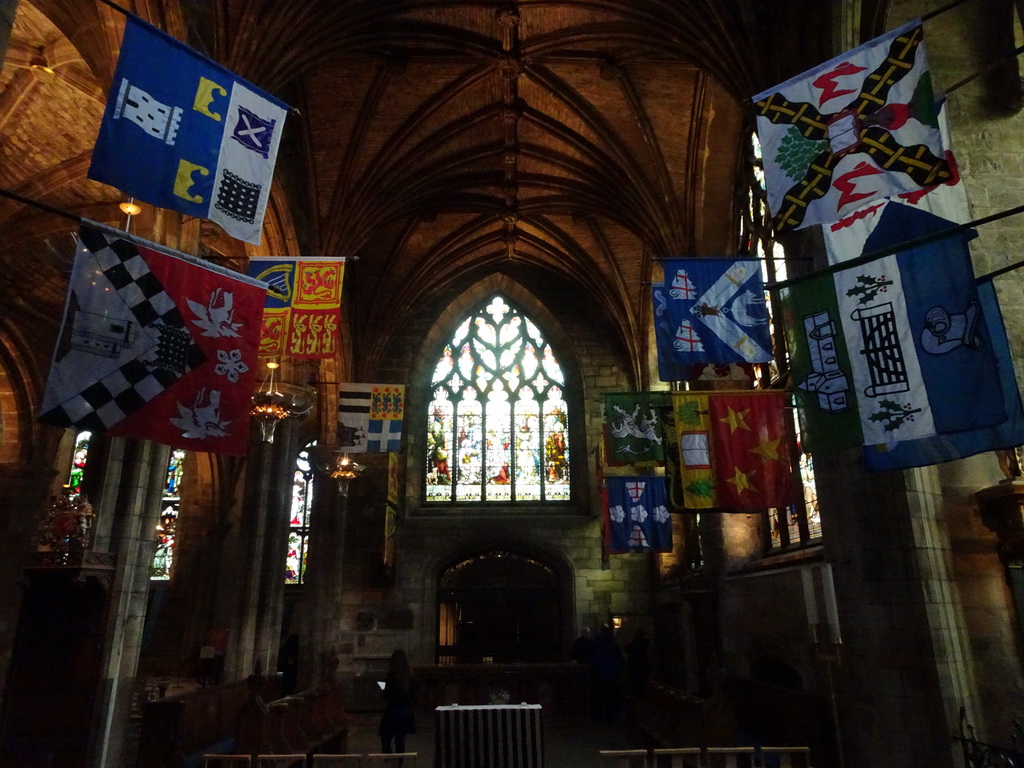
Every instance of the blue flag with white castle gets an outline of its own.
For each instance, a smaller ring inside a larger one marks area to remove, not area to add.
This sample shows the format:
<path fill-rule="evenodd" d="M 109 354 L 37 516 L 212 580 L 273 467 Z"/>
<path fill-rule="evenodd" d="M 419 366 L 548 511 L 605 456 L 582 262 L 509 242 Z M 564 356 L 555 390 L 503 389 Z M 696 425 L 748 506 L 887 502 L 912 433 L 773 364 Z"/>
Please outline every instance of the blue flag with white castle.
<path fill-rule="evenodd" d="M 659 349 L 669 352 L 675 362 L 683 364 L 706 363 L 763 363 L 772 360 L 769 320 L 760 263 L 750 259 L 722 258 L 690 258 L 664 260 L 664 289 L 667 302 L 667 322 L 656 328 Z"/>
<path fill-rule="evenodd" d="M 147 203 L 215 221 L 233 237 L 258 245 L 288 106 L 139 18 L 128 15 L 119 58 L 88 176 Z"/>
<path fill-rule="evenodd" d="M 928 465 L 966 457 L 983 452 L 1024 445 L 1024 410 L 1015 377 L 1005 329 L 995 290 L 991 280 L 978 284 L 978 299 L 983 325 L 995 359 L 1002 396 L 1007 415 L 1007 420 L 978 428 L 915 439 L 895 439 L 863 447 L 865 466 L 872 470 L 895 470 Z M 886 248 L 915 237 L 950 229 L 969 218 L 966 197 L 961 184 L 934 188 L 913 199 L 905 198 L 876 202 L 866 216 L 857 218 L 853 232 L 845 228 L 826 235 L 826 244 L 831 239 L 835 247 L 830 250 L 830 260 L 837 263 L 859 256 L 862 252 Z"/>
<path fill-rule="evenodd" d="M 803 429 L 803 445 L 810 452 L 857 445 L 882 446 L 979 429 L 1003 423 L 1007 417 L 994 342 L 974 278 L 966 235 L 962 233 L 829 274 L 823 274 L 785 286 L 781 293 L 795 395 Z M 934 229 L 933 215 L 904 206 L 892 207 L 869 240 L 869 249 L 873 242 L 900 242 Z"/>

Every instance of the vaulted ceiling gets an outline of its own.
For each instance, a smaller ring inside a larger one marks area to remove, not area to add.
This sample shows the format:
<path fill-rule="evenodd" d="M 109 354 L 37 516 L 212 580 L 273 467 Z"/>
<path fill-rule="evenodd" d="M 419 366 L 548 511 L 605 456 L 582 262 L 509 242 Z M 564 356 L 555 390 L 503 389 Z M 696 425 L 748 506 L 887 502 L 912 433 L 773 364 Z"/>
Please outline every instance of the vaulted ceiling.
<path fill-rule="evenodd" d="M 211 223 L 197 223 L 200 253 L 241 268 L 250 255 L 358 256 L 345 278 L 349 344 L 369 368 L 390 337 L 436 291 L 457 288 L 493 272 L 565 286 L 584 304 L 603 314 L 624 354 L 640 371 L 647 334 L 648 289 L 658 257 L 736 252 L 737 179 L 750 120 L 747 97 L 828 55 L 829 4 L 812 0 L 520 0 L 511 3 L 458 0 L 136 0 L 132 10 L 291 104 L 263 242 L 257 249 L 231 239 Z M 20 195 L 97 220 L 123 226 L 119 191 L 85 178 L 118 51 L 123 15 L 98 0 L 20 0 L 0 84 L 0 186 Z M 0 199 L 0 287 L 7 330 L 20 334 L 45 364 L 60 315 L 72 253 L 72 222 L 9 199 Z"/>

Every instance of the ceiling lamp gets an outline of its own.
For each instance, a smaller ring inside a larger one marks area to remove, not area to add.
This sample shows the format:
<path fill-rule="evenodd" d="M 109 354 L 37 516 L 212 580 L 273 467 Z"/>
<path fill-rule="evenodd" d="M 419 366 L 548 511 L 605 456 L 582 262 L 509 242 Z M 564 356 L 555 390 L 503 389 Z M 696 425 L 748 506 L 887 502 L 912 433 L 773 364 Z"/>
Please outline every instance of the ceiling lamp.
<path fill-rule="evenodd" d="M 122 212 L 129 216 L 137 215 L 141 213 L 142 209 L 138 204 L 135 203 L 133 198 L 128 201 L 120 203 L 119 207 Z"/>
<path fill-rule="evenodd" d="M 332 478 L 337 482 L 339 493 L 343 496 L 347 496 L 350 482 L 358 477 L 364 471 L 365 466 L 352 461 L 341 448 L 332 453 L 328 452 L 321 454 L 323 458 L 317 462 L 317 469 L 322 473 Z"/>
<path fill-rule="evenodd" d="M 272 361 L 267 363 L 269 374 L 263 385 L 253 396 L 251 414 L 259 423 L 262 442 L 273 443 L 275 431 L 278 423 L 285 418 L 292 418 L 304 415 L 310 411 L 315 401 L 315 391 L 311 388 L 275 381 L 275 370 L 280 367 L 279 363 Z"/>

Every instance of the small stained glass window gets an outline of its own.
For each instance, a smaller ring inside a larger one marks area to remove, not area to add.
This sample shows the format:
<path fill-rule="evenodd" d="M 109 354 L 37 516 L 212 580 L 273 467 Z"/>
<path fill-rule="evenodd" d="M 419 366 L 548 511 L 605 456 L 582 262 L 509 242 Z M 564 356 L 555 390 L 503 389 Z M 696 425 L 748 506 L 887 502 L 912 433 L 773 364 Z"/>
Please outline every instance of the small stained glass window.
<path fill-rule="evenodd" d="M 170 580 L 174 556 L 174 550 L 184 465 L 186 453 L 183 449 L 173 449 L 170 454 L 163 492 L 160 521 L 157 525 L 157 545 L 151 567 L 151 580 Z"/>
<path fill-rule="evenodd" d="M 313 468 L 311 462 L 311 453 L 317 442 L 313 440 L 299 453 L 295 463 L 291 503 L 289 511 L 289 529 L 285 567 L 285 583 L 295 585 L 304 584 L 309 533 L 309 517 L 312 509 L 313 497 Z"/>
<path fill-rule="evenodd" d="M 92 435 L 90 431 L 82 431 L 76 435 L 72 458 L 72 462 L 67 483 L 69 493 L 74 494 L 80 493 L 89 451 L 89 446 Z"/>
<path fill-rule="evenodd" d="M 565 378 L 554 351 L 536 324 L 500 296 L 494 296 L 459 324 L 436 363 L 431 384 L 432 396 L 427 413 L 426 498 L 427 503 L 477 502 L 495 503 L 569 501 L 570 491 L 567 403 L 564 396 Z"/>

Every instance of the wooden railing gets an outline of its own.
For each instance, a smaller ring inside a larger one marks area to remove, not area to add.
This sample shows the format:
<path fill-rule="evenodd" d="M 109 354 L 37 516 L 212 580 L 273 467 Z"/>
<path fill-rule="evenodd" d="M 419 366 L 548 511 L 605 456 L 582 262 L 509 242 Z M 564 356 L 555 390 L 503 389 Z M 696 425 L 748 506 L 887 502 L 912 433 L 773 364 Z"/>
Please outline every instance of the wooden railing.
<path fill-rule="evenodd" d="M 813 765 L 835 765 L 834 740 L 827 716 L 828 708 L 820 698 L 806 692 L 724 675 L 708 698 L 696 697 L 664 685 L 650 684 L 645 698 L 628 698 L 629 733 L 636 746 L 647 748 L 694 747 L 733 747 L 739 745 L 775 746 L 808 745 Z"/>

